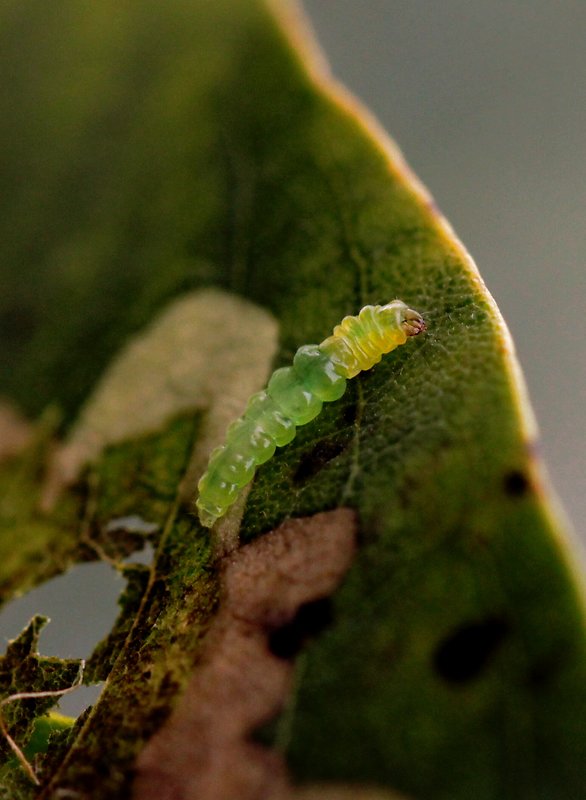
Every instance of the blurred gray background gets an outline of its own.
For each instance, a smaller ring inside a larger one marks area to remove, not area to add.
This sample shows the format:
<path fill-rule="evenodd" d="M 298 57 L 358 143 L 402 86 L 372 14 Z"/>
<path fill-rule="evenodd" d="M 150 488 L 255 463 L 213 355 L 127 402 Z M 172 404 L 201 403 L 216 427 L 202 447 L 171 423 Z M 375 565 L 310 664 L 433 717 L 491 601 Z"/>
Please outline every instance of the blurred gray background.
<path fill-rule="evenodd" d="M 372 110 L 393 137 L 470 252 L 512 331 L 542 435 L 542 451 L 556 489 L 582 540 L 586 541 L 586 237 L 586 2 L 539 0 L 408 0 L 304 0 L 304 6 L 336 76 Z"/>

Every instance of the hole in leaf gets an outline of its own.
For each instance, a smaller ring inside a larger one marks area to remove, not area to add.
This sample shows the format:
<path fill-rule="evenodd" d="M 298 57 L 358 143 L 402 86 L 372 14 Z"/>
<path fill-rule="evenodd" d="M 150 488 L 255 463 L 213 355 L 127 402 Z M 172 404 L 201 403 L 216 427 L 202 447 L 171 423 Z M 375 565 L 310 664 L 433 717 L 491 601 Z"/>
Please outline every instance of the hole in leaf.
<path fill-rule="evenodd" d="M 101 682 L 90 686 L 80 686 L 76 691 L 66 695 L 60 699 L 56 707 L 57 711 L 66 716 L 77 717 L 88 707 L 95 704 L 99 697 L 105 682 Z"/>
<path fill-rule="evenodd" d="M 454 683 L 466 683 L 473 680 L 479 676 L 487 665 L 491 657 L 501 644 L 509 631 L 509 624 L 503 617 L 493 617 L 486 620 L 465 625 L 458 629 L 439 644 L 433 656 L 433 664 L 436 671 L 444 680 Z"/>
<path fill-rule="evenodd" d="M 126 584 L 124 578 L 104 561 L 78 564 L 65 573 L 50 580 L 8 603 L 0 613 L 0 651 L 5 652 L 8 641 L 16 638 L 36 614 L 46 615 L 51 621 L 41 632 L 39 642 L 39 653 L 43 656 L 55 656 L 61 658 L 88 659 L 98 643 L 110 633 L 120 612 L 118 599 Z M 95 703 L 101 691 L 101 684 L 81 687 L 73 693 L 60 698 L 59 708 L 62 713 L 76 717 L 89 705 Z M 141 560 L 152 558 L 152 549 L 137 554 Z M 137 560 L 133 555 L 131 561 L 135 564 Z"/>

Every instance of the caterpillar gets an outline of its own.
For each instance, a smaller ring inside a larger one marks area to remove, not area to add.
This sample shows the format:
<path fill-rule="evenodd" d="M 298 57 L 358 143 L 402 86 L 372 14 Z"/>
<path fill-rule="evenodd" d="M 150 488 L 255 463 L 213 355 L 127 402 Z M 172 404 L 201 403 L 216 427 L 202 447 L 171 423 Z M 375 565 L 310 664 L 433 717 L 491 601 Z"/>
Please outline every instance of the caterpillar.
<path fill-rule="evenodd" d="M 333 334 L 317 345 L 304 345 L 297 350 L 291 366 L 277 369 L 272 375 L 265 390 L 256 393 L 249 399 L 244 415 L 228 427 L 225 443 L 211 453 L 207 467 L 198 484 L 197 509 L 201 525 L 211 527 L 235 501 L 243 487 L 251 481 L 258 466 L 268 461 L 278 447 L 284 447 L 294 439 L 297 427 L 307 424 L 320 413 L 324 402 L 332 402 L 342 398 L 348 381 L 362 371 L 369 370 L 386 354 L 427 329 L 422 316 L 398 299 L 385 305 L 365 305 L 356 316 L 347 316 L 333 329 Z"/>

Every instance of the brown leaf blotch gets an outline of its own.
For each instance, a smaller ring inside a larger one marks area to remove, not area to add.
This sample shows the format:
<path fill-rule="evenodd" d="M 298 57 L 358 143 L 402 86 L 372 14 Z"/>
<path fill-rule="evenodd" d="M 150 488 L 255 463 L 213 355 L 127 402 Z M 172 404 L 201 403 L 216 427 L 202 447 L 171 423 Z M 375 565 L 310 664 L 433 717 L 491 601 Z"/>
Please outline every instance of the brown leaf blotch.
<path fill-rule="evenodd" d="M 223 602 L 208 635 L 202 659 L 185 693 L 166 723 L 150 741 L 137 760 L 133 798 L 139 800 L 283 800 L 293 797 L 284 761 L 280 755 L 252 741 L 250 735 L 255 729 L 275 716 L 283 707 L 292 688 L 293 668 L 291 663 L 272 654 L 269 648 L 269 634 L 291 621 L 301 606 L 328 596 L 337 588 L 351 564 L 354 555 L 356 525 L 354 511 L 339 509 L 291 521 L 226 557 L 223 569 Z"/>

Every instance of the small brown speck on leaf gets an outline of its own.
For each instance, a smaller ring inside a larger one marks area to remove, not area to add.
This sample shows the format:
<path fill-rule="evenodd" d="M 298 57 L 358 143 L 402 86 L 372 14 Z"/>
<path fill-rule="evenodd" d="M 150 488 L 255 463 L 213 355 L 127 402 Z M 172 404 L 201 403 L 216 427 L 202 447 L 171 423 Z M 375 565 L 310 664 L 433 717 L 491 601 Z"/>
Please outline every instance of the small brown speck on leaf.
<path fill-rule="evenodd" d="M 137 760 L 133 800 L 289 800 L 296 795 L 289 782 L 284 761 L 280 754 L 252 741 L 251 733 L 277 715 L 286 702 L 293 685 L 293 663 L 270 653 L 269 635 L 293 619 L 301 606 L 328 596 L 337 588 L 351 564 L 354 555 L 356 525 L 354 512 L 349 509 L 339 509 L 305 518 L 287 521 L 277 529 L 228 556 L 223 567 L 223 602 L 209 633 L 202 659 L 184 695 L 167 721 L 147 745 Z"/>

